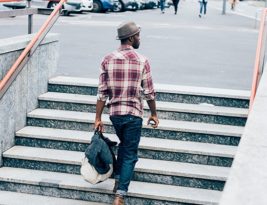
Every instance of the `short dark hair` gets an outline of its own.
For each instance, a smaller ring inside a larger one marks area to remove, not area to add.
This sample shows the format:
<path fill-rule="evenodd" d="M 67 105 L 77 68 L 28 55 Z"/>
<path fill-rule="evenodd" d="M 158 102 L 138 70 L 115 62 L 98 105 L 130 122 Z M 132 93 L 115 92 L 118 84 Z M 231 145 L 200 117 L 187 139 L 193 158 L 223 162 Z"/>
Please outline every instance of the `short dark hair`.
<path fill-rule="evenodd" d="M 128 40 L 130 38 L 124 38 L 126 39 L 121 39 L 121 44 L 125 44 Z"/>

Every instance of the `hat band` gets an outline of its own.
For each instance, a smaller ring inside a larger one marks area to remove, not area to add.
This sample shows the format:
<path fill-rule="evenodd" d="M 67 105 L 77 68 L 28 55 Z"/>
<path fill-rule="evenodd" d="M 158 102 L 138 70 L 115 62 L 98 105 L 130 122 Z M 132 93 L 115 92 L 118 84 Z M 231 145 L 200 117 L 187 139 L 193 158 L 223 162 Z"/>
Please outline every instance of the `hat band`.
<path fill-rule="evenodd" d="M 124 39 L 129 37 L 133 36 L 139 32 L 140 32 L 141 29 L 139 27 L 135 32 L 123 35 L 117 37 L 118 40 Z"/>

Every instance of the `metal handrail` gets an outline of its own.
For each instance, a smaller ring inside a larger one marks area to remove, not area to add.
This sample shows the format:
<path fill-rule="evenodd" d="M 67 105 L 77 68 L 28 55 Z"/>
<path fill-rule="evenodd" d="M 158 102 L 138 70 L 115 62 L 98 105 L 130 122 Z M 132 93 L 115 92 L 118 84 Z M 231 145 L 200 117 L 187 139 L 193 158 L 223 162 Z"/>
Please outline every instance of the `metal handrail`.
<path fill-rule="evenodd" d="M 266 46 L 265 44 L 267 36 L 266 18 L 267 16 L 267 8 L 265 8 L 262 12 L 260 27 L 258 36 L 258 40 L 257 45 L 255 62 L 254 67 L 254 71 L 253 75 L 251 92 L 249 109 L 251 110 L 255 97 L 258 85 L 262 74 L 264 63 L 264 59 Z"/>
<path fill-rule="evenodd" d="M 5 2 L 15 2 L 24 1 L 22 0 L 0 0 L 0 2 L 4 3 Z"/>
<path fill-rule="evenodd" d="M 23 51 L 4 77 L 0 82 L 0 100 L 4 94 L 7 90 L 11 84 L 16 78 L 17 76 L 33 54 L 36 49 L 54 24 L 60 15 L 60 11 L 62 7 L 63 3 L 67 0 L 61 0 L 57 6 L 55 8 L 48 18 L 37 33 Z"/>

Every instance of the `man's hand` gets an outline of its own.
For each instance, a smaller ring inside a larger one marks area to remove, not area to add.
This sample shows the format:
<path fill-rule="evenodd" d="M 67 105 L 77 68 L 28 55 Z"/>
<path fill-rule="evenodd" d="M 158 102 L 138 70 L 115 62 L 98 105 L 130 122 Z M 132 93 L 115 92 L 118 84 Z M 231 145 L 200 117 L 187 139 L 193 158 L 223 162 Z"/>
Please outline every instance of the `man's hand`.
<path fill-rule="evenodd" d="M 101 117 L 103 110 L 105 106 L 105 101 L 97 100 L 96 107 L 96 111 L 95 122 L 94 126 L 95 130 L 97 130 L 101 132 L 103 132 L 104 131 L 103 126 L 103 122 L 101 121 Z"/>
<path fill-rule="evenodd" d="M 98 132 L 103 132 L 104 131 L 104 127 L 102 126 L 104 126 L 102 121 L 100 120 L 95 120 L 94 126 L 95 130 L 100 131 Z"/>
<path fill-rule="evenodd" d="M 148 119 L 147 124 L 148 126 L 150 123 L 153 128 L 157 128 L 159 123 L 158 117 L 156 115 L 151 115 Z M 152 122 L 154 123 L 151 123 Z"/>

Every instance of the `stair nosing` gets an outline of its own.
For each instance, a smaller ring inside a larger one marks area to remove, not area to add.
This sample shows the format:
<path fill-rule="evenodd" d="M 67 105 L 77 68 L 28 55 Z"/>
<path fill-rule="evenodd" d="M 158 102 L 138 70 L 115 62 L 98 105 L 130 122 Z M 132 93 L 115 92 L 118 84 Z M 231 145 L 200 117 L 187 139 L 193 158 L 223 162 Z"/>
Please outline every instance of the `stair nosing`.
<path fill-rule="evenodd" d="M 184 121 L 171 120 L 167 120 L 159 119 L 160 123 L 157 129 L 173 131 L 188 132 L 217 135 L 240 137 L 243 133 L 244 127 L 228 125 L 215 124 L 203 123 Z M 27 114 L 27 117 L 34 118 L 53 120 L 66 121 L 80 122 L 85 123 L 94 123 L 95 113 L 84 112 L 70 111 L 62 110 L 46 109 L 42 109 L 38 108 Z M 104 124 L 111 125 L 108 114 L 102 114 L 102 120 Z M 147 118 L 143 118 L 143 128 L 154 129 L 150 127 L 152 126 L 146 125 Z M 70 115 L 61 119 L 60 114 L 63 115 Z M 174 122 L 176 127 L 170 127 L 170 124 L 173 124 Z M 231 129 L 239 130 L 230 132 Z M 84 117 L 82 118 L 78 118 L 78 115 Z M 46 114 L 39 114 L 44 112 Z M 57 115 L 54 114 L 57 113 Z M 91 120 L 90 118 L 91 115 Z M 162 124 L 163 121 L 163 126 Z"/>
<path fill-rule="evenodd" d="M 0 170 L 0 180 L 3 181 L 23 184 L 40 185 L 40 183 L 48 183 L 50 182 L 58 184 L 58 188 L 72 189 L 80 191 L 89 191 L 97 193 L 102 193 L 113 194 L 112 191 L 114 180 L 110 179 L 96 185 L 91 185 L 82 179 L 80 175 L 69 174 L 44 171 L 22 169 L 16 168 L 2 167 Z M 159 184 L 131 181 L 131 182 L 127 196 L 147 198 L 158 200 L 164 200 L 176 202 L 195 203 L 214 205 L 218 203 L 221 196 L 221 192 L 220 191 L 195 188 L 182 187 L 176 186 Z M 190 199 L 188 193 L 191 193 Z M 169 194 L 166 197 L 166 192 Z"/>
<path fill-rule="evenodd" d="M 237 147 L 229 145 L 223 145 L 204 143 L 199 142 L 185 141 L 168 139 L 164 139 L 149 137 L 141 137 L 140 143 L 139 145 L 139 149 L 147 149 L 155 151 L 164 151 L 178 153 L 184 152 L 190 154 L 196 154 L 212 156 L 223 157 L 228 157 L 233 158 L 236 152 Z M 66 141 L 70 142 L 85 143 L 89 143 L 92 136 L 93 136 L 93 132 L 59 129 L 52 128 L 34 127 L 28 126 L 16 132 L 16 136 L 28 138 L 44 139 L 51 140 Z M 66 136 L 68 136 L 68 132 L 70 132 L 76 136 L 80 134 L 84 135 L 88 135 L 88 139 L 79 141 L 79 138 L 72 138 L 72 140 L 62 137 L 64 138 L 59 137 L 59 133 L 57 136 L 51 136 L 51 134 L 47 135 L 35 134 L 27 132 L 27 129 L 32 129 L 30 128 L 41 130 L 43 131 L 39 133 L 43 133 L 48 130 L 48 131 L 52 132 L 53 130 L 57 132 L 62 132 Z M 109 134 L 105 133 L 104 135 L 110 139 L 114 141 L 119 142 L 119 141 L 115 134 Z M 220 149 L 228 149 L 228 151 L 224 151 L 226 150 L 220 152 Z M 168 148 L 163 146 L 167 144 Z M 162 146 L 153 146 L 156 145 L 164 145 Z M 203 147 L 202 150 L 198 147 Z M 215 153 L 214 150 L 219 150 Z M 26 128 L 26 134 L 24 131 Z M 151 141 L 153 143 L 148 143 Z M 198 149 L 195 149 L 196 146 Z"/>
<path fill-rule="evenodd" d="M 194 114 L 205 114 L 209 115 L 218 116 L 235 117 L 246 118 L 248 115 L 248 109 L 244 108 L 237 108 L 221 106 L 211 106 L 199 104 L 193 104 L 179 103 L 169 102 L 157 101 L 157 110 L 159 111 L 178 112 Z M 42 94 L 37 98 L 42 101 L 61 102 L 74 103 L 78 104 L 95 105 L 96 103 L 96 96 L 90 95 L 85 95 L 66 93 L 50 92 Z M 143 108 L 148 109 L 148 107 L 145 103 Z M 166 104 L 165 106 L 163 105 Z"/>
<path fill-rule="evenodd" d="M 66 202 L 68 205 L 72 204 L 81 205 L 108 205 L 104 203 L 85 201 L 75 199 L 71 199 L 56 197 L 41 195 L 25 193 L 9 191 L 2 191 L 4 190 L 0 191 L 1 205 L 7 204 L 5 205 L 10 204 L 14 205 L 17 204 L 19 205 L 24 204 L 29 204 L 36 203 L 37 201 L 43 205 L 48 205 L 47 201 L 48 203 L 49 201 L 49 205 L 52 203 L 55 205 L 62 204 L 66 205 Z M 26 198 L 26 202 L 25 200 Z M 15 203 L 14 201 L 15 199 Z"/>
<path fill-rule="evenodd" d="M 226 181 L 230 168 L 226 167 L 220 167 L 208 165 L 203 165 L 187 163 L 160 160 L 140 158 L 136 165 L 135 171 L 139 172 L 150 173 L 158 174 L 168 176 L 176 176 L 191 177 L 203 179 L 214 180 Z M 44 148 L 29 147 L 23 146 L 14 146 L 8 150 L 3 153 L 3 158 L 19 159 L 37 162 L 39 161 L 53 163 L 65 164 L 72 165 L 76 165 L 80 166 L 83 158 L 84 158 L 84 152 L 74 151 L 60 150 Z M 203 173 L 203 169 L 206 172 L 210 172 L 207 174 Z M 220 176 L 217 174 L 219 170 L 221 172 Z M 197 169 L 201 169 L 194 172 L 191 171 Z M 166 170 L 166 167 L 171 168 Z M 63 155 L 64 159 L 61 159 Z M 154 169 L 151 168 L 154 166 Z M 71 157 L 67 157 L 71 155 Z"/>
<path fill-rule="evenodd" d="M 250 91 L 248 90 L 235 90 L 231 89 L 215 88 L 202 87 L 186 86 L 179 86 L 171 84 L 155 84 L 155 88 L 158 93 L 163 92 L 178 94 L 184 94 L 201 96 L 231 98 L 236 99 L 249 100 L 250 95 Z M 72 77 L 62 76 L 58 76 L 49 80 L 49 84 L 64 85 L 68 85 L 86 87 L 98 87 L 98 81 L 99 80 L 90 78 Z"/>

